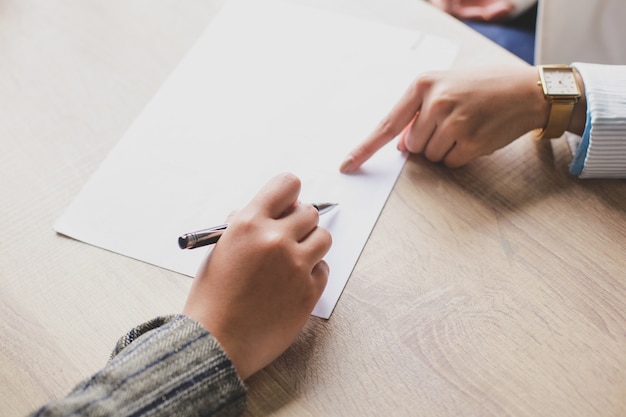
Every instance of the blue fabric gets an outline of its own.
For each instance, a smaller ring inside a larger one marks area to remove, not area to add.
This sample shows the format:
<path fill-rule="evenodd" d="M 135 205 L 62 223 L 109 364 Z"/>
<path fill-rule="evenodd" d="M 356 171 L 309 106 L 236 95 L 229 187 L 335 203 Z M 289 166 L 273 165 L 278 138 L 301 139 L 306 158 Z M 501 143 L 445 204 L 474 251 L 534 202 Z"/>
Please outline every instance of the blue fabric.
<path fill-rule="evenodd" d="M 463 22 L 470 27 L 517 56 L 532 65 L 534 63 L 535 35 L 537 10 L 535 6 L 530 9 L 516 18 L 505 22 L 481 22 L 464 20 Z"/>
<path fill-rule="evenodd" d="M 530 31 L 514 27 L 510 27 L 502 24 L 498 24 L 478 22 L 464 22 L 469 26 L 475 30 L 515 55 L 532 65 L 534 62 L 534 55 L 535 35 L 534 31 Z"/>

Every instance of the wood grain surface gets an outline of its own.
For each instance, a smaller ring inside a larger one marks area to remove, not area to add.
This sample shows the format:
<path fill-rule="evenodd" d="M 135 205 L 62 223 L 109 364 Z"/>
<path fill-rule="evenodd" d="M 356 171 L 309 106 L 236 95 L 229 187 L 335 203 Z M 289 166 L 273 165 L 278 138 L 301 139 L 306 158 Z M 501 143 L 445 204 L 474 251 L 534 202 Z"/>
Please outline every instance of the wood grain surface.
<path fill-rule="evenodd" d="M 567 174 L 570 154 L 564 140 L 538 143 L 526 136 L 508 147 L 456 171 L 411 156 L 393 191 L 330 320 L 312 318 L 294 345 L 276 362 L 247 381 L 249 396 L 246 416 L 626 416 L 626 182 L 621 180 L 579 180 Z M 65 395 L 80 380 L 104 365 L 117 339 L 131 327 L 156 315 L 180 312 L 192 279 L 56 235 L 51 226 L 209 23 L 225 1 L 202 0 L 62 1 L 7 0 L 0 2 L 0 291 L 0 415 L 21 417 L 43 403 Z M 291 1 L 442 35 L 463 46 L 455 67 L 523 63 L 445 15 L 416 0 L 291 0 Z"/>

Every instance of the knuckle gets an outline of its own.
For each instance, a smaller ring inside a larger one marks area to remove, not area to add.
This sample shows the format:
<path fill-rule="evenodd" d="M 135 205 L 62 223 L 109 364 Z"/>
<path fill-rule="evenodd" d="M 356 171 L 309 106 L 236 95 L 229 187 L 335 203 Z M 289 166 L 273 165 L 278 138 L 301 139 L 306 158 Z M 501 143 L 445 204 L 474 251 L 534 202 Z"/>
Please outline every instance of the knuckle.
<path fill-rule="evenodd" d="M 433 148 L 427 147 L 424 152 L 424 155 L 426 159 L 432 162 L 439 162 L 440 160 L 440 158 L 438 154 L 431 149 Z"/>
<path fill-rule="evenodd" d="M 319 213 L 318 211 L 313 205 L 309 204 L 305 204 L 303 208 L 304 209 L 307 216 L 307 219 L 316 223 L 318 223 L 317 222 L 319 218 Z"/>
<path fill-rule="evenodd" d="M 420 153 L 422 152 L 425 145 L 424 141 L 419 141 L 419 142 L 412 136 L 407 136 L 405 143 L 406 149 L 411 153 Z"/>
<path fill-rule="evenodd" d="M 328 251 L 332 245 L 333 241 L 331 233 L 326 229 L 324 228 L 320 228 L 321 230 L 321 234 L 320 232 L 323 247 L 327 249 L 325 250 Z"/>
<path fill-rule="evenodd" d="M 429 71 L 421 74 L 416 78 L 412 84 L 412 88 L 414 93 L 423 92 L 432 88 L 436 83 L 439 76 L 439 72 L 433 71 Z"/>
<path fill-rule="evenodd" d="M 285 252 L 288 248 L 289 240 L 286 235 L 273 230 L 268 230 L 263 237 L 263 242 L 265 247 L 267 247 L 270 252 L 277 253 Z"/>
<path fill-rule="evenodd" d="M 310 268 L 310 263 L 303 257 L 293 257 L 292 260 L 292 266 L 296 271 L 303 272 L 309 272 Z"/>
<path fill-rule="evenodd" d="M 430 104 L 431 110 L 434 114 L 443 115 L 449 115 L 453 110 L 455 106 L 455 102 L 454 98 L 449 95 L 443 93 L 433 98 Z"/>
<path fill-rule="evenodd" d="M 257 221 L 256 216 L 251 213 L 253 212 L 247 211 L 243 211 L 243 210 L 237 213 L 235 223 L 237 228 L 241 230 L 241 232 L 247 234 L 253 232 L 257 227 Z"/>

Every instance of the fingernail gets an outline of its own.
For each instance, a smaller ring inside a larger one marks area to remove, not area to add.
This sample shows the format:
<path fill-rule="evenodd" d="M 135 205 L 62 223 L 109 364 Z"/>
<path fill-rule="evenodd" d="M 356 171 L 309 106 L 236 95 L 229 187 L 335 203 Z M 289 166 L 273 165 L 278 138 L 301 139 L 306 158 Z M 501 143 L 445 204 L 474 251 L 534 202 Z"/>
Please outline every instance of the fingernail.
<path fill-rule="evenodd" d="M 346 173 L 349 172 L 353 164 L 353 157 L 352 155 L 348 155 L 348 156 L 343 162 L 340 167 L 340 172 Z"/>

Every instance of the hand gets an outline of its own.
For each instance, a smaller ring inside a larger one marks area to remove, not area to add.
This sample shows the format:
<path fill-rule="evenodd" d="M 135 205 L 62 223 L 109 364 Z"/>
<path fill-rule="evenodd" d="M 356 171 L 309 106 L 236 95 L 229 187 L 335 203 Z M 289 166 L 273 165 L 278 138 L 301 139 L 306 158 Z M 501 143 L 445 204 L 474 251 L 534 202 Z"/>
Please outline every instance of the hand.
<path fill-rule="evenodd" d="M 331 247 L 331 237 L 328 231 L 318 226 L 319 214 L 312 205 L 297 203 L 301 181 L 291 174 L 282 174 L 269 181 L 249 204 L 229 218 L 229 226 L 211 252 L 197 274 L 189 294 L 183 313 L 202 323 L 217 339 L 231 359 L 241 378 L 245 379 L 270 363 L 289 347 L 307 320 L 324 289 L 328 278 L 329 268 L 323 258 Z"/>
<path fill-rule="evenodd" d="M 459 19 L 485 21 L 493 21 L 504 20 L 510 17 L 515 10 L 514 4 L 507 0 L 429 0 L 434 6 Z"/>
<path fill-rule="evenodd" d="M 449 167 L 459 167 L 477 157 L 490 154 L 531 130 L 544 127 L 547 121 L 549 106 L 543 96 L 541 88 L 537 85 L 538 77 L 537 69 L 533 67 L 490 67 L 461 71 L 451 71 L 427 73 L 417 78 L 388 115 L 364 141 L 350 153 L 340 167 L 340 171 L 346 173 L 355 171 L 380 148 L 402 132 L 397 149 L 423 155 L 429 160 L 435 162 L 441 161 Z"/>

